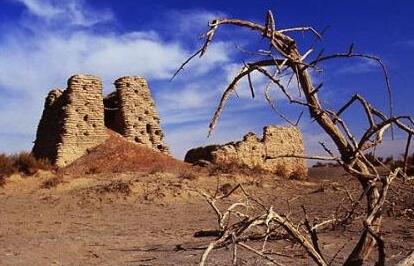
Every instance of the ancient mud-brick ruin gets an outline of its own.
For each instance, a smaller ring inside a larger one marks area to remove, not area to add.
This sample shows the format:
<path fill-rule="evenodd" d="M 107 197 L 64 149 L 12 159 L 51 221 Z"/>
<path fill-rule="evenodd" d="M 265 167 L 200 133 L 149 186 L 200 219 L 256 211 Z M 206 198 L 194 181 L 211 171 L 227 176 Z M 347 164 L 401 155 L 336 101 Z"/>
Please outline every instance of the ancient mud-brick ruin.
<path fill-rule="evenodd" d="M 307 170 L 306 161 L 301 158 L 286 157 L 280 158 L 280 156 L 291 155 L 304 156 L 304 144 L 302 135 L 299 129 L 294 127 L 288 127 L 268 126 L 264 128 L 263 136 L 261 139 L 253 133 L 249 133 L 245 135 L 242 141 L 232 142 L 222 145 L 214 145 L 193 149 L 188 152 L 185 157 L 185 161 L 192 163 L 196 163 L 202 161 L 207 161 L 214 164 L 218 164 L 222 165 L 233 164 L 244 166 L 251 168 L 258 168 L 286 176 L 303 176 L 307 174 Z"/>
<path fill-rule="evenodd" d="M 68 86 L 66 90 L 55 89 L 48 93 L 41 119 L 38 128 L 34 147 L 32 151 L 36 158 L 47 158 L 53 163 L 61 167 L 69 164 L 86 153 L 90 149 L 104 142 L 107 138 L 107 127 L 121 134 L 128 140 L 168 153 L 168 149 L 163 142 L 163 134 L 159 124 L 159 118 L 146 81 L 138 77 L 123 77 L 116 81 L 117 90 L 104 99 L 102 95 L 102 83 L 99 78 L 89 75 L 74 75 L 68 81 Z"/>
<path fill-rule="evenodd" d="M 138 77 L 124 77 L 115 81 L 116 91 L 105 98 L 106 111 L 105 116 L 105 122 L 106 126 L 118 132 L 131 141 L 149 146 L 163 152 L 168 152 L 168 148 L 163 144 L 163 133 L 160 127 L 160 120 L 156 108 L 145 79 Z"/>

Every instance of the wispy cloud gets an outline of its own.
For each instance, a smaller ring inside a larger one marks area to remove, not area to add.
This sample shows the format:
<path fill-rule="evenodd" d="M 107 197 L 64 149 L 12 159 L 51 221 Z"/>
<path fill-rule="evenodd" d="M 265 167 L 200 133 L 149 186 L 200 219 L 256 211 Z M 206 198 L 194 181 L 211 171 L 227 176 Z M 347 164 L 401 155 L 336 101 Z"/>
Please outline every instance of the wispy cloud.
<path fill-rule="evenodd" d="M 250 130 L 260 134 L 263 125 L 280 121 L 265 102 L 263 93 L 268 79 L 259 73 L 251 74 L 256 91 L 256 98 L 252 99 L 247 79 L 240 82 L 237 92 L 237 96 L 233 94 L 212 138 L 207 138 L 208 124 L 224 90 L 229 82 L 240 69 L 242 63 L 237 58 L 233 43 L 222 39 L 213 43 L 205 57 L 193 60 L 173 82 L 168 81 L 177 68 L 193 51 L 196 46 L 200 44 L 198 39 L 182 36 L 194 36 L 203 31 L 208 20 L 214 17 L 225 15 L 218 12 L 200 11 L 175 11 L 164 16 L 163 25 L 149 24 L 148 28 L 126 32 L 112 31 L 110 27 L 104 31 L 95 30 L 100 23 L 116 23 L 116 19 L 110 11 L 96 10 L 79 0 L 60 1 L 54 0 L 10 0 L 23 4 L 26 11 L 19 22 L 29 25 L 42 22 L 42 27 L 32 27 L 10 26 L 0 40 L 0 112 L 0 150 L 10 152 L 31 148 L 43 105 L 44 98 L 49 90 L 55 87 L 65 88 L 67 77 L 77 73 L 85 73 L 97 75 L 103 79 L 105 92 L 113 91 L 113 81 L 120 76 L 129 75 L 139 75 L 148 79 L 158 107 L 167 142 L 177 157 L 182 158 L 187 150 L 197 146 L 224 142 L 239 139 Z M 316 139 L 321 136 L 317 131 L 305 127 L 309 152 L 317 151 Z M 272 89 L 272 96 L 280 107 L 287 105 L 285 96 L 277 89 Z M 339 71 L 370 71 L 374 66 L 362 64 L 358 67 Z M 297 95 L 295 80 L 290 87 L 292 95 Z M 295 117 L 298 113 L 282 110 Z M 289 77 L 285 77 L 280 81 L 286 84 Z M 61 22 L 57 30 L 55 25 L 57 21 Z"/>
<path fill-rule="evenodd" d="M 113 19 L 113 15 L 109 10 L 105 9 L 98 12 L 94 11 L 82 0 L 67 0 L 63 1 L 55 0 L 11 0 L 17 2 L 18 2 L 24 5 L 29 13 L 47 23 L 61 22 L 65 22 L 70 25 L 85 26 L 91 26 L 98 23 L 107 22 Z"/>
<path fill-rule="evenodd" d="M 223 13 L 218 11 L 202 10 L 203 9 L 195 10 L 172 10 L 165 15 L 165 20 L 170 21 L 174 21 L 174 23 L 170 23 L 166 25 L 162 21 L 163 25 L 153 25 L 157 27 L 161 27 L 165 30 L 171 34 L 176 38 L 183 38 L 188 39 L 199 40 L 202 33 L 204 33 L 207 28 L 208 22 L 215 18 L 227 16 Z"/>
<path fill-rule="evenodd" d="M 350 62 L 350 63 L 343 66 L 338 66 L 337 70 L 334 72 L 337 74 L 343 74 L 347 75 L 352 74 L 365 74 L 371 72 L 378 71 L 379 67 L 377 63 L 372 60 L 357 60 L 356 62 L 354 61 Z"/>
<path fill-rule="evenodd" d="M 21 25 L 8 28 L 6 37 L 0 40 L 0 110 L 3 114 L 0 118 L 0 146 L 3 151 L 16 151 L 23 148 L 30 149 L 36 131 L 36 127 L 42 111 L 44 98 L 49 90 L 56 87 L 65 88 L 67 78 L 76 73 L 86 73 L 100 76 L 104 82 L 104 88 L 106 92 L 114 90 L 112 83 L 116 78 L 126 75 L 139 75 L 148 79 L 162 116 L 162 123 L 166 126 L 169 144 L 173 146 L 178 143 L 174 138 L 177 126 L 187 123 L 205 123 L 210 116 L 222 87 L 226 80 L 228 65 L 234 63 L 229 43 L 221 41 L 214 44 L 203 60 L 194 60 L 174 82 L 168 82 L 175 70 L 193 52 L 188 47 L 188 43 L 179 38 L 164 39 L 158 31 L 149 28 L 143 31 L 134 31 L 121 33 L 109 30 L 103 32 L 94 30 L 94 24 L 105 22 L 113 15 L 107 16 L 100 10 L 95 10 L 87 6 L 85 2 L 77 0 L 64 1 L 42 0 L 12 0 L 24 5 L 26 13 L 20 22 L 27 24 L 44 23 L 42 27 L 27 27 L 22 29 Z M 200 20 L 210 18 L 215 14 L 203 11 L 199 13 L 195 12 L 180 14 L 181 19 L 168 21 L 167 25 L 171 26 L 178 20 L 177 31 L 192 32 L 194 25 L 182 26 L 196 17 Z M 14 146 L 15 138 L 20 138 L 25 145 Z M 58 30 L 54 25 L 55 20 L 63 20 Z M 192 138 L 196 139 L 200 136 L 191 134 Z M 216 78 L 210 78 L 205 74 L 211 74 Z"/>

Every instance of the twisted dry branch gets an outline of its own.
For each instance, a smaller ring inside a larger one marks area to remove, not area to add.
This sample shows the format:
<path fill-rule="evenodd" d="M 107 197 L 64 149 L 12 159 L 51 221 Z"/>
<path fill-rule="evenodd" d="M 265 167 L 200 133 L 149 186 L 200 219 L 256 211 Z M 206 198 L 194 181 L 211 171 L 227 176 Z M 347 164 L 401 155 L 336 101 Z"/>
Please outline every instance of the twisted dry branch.
<path fill-rule="evenodd" d="M 266 16 L 265 24 L 261 25 L 250 21 L 223 18 L 214 20 L 209 23 L 209 29 L 204 36 L 205 40 L 201 48 L 190 58 L 181 65 L 177 73 L 192 59 L 197 55 L 203 56 L 212 42 L 216 31 L 220 26 L 229 25 L 245 28 L 254 31 L 267 40 L 270 47 L 265 59 L 246 64 L 235 77 L 224 92 L 209 125 L 209 136 L 215 127 L 230 95 L 235 91 L 240 80 L 247 76 L 252 95 L 255 95 L 250 75 L 254 71 L 258 71 L 263 75 L 283 93 L 289 103 L 308 109 L 310 116 L 326 133 L 334 143 L 339 153 L 338 163 L 349 173 L 357 178 L 366 194 L 364 194 L 367 200 L 365 229 L 354 249 L 346 261 L 344 265 L 362 265 L 376 243 L 381 245 L 378 235 L 381 223 L 381 209 L 384 203 L 386 193 L 389 184 L 383 180 L 393 181 L 389 177 L 395 175 L 406 176 L 405 167 L 397 172 L 391 171 L 381 174 L 365 155 L 366 151 L 381 144 L 384 135 L 390 129 L 393 136 L 393 126 L 406 133 L 408 146 L 414 133 L 414 119 L 408 116 L 393 116 L 392 90 L 388 73 L 382 61 L 375 56 L 355 53 L 352 44 L 347 53 L 340 53 L 324 56 L 322 51 L 315 59 L 306 62 L 311 55 L 313 48 L 302 54 L 297 47 L 295 40 L 286 34 L 300 31 L 309 32 L 319 37 L 320 35 L 311 27 L 302 27 L 277 30 L 273 14 L 269 11 Z M 318 64 L 325 61 L 339 58 L 359 58 L 373 60 L 381 67 L 387 89 L 389 110 L 388 116 L 371 105 L 366 99 L 356 94 L 342 107 L 336 112 L 329 110 L 322 105 L 318 95 L 322 85 L 314 86 L 309 70 L 315 69 L 319 71 Z M 361 134 L 352 133 L 341 115 L 356 102 L 360 102 L 368 122 L 368 128 Z M 300 93 L 304 99 L 294 99 L 279 78 L 291 73 L 296 77 Z M 307 250 L 311 257 L 320 265 L 323 260 L 321 256 L 311 244 Z M 252 220 L 247 219 L 241 225 L 249 227 L 258 224 L 262 224 L 264 217 L 257 217 Z M 230 234 L 221 237 L 213 247 L 223 244 L 232 239 Z M 276 213 L 268 211 L 267 215 L 272 215 L 272 221 L 282 223 L 287 221 L 279 219 Z M 330 150 L 323 146 L 331 157 L 336 158 Z M 296 231 L 286 228 L 290 234 L 295 235 Z M 383 263 L 383 258 L 379 257 L 378 263 Z M 309 242 L 301 242 L 303 246 L 307 246 Z M 274 69 L 275 76 L 269 70 Z M 404 153 L 408 155 L 408 147 Z M 356 135 L 362 136 L 357 140 Z"/>
<path fill-rule="evenodd" d="M 230 192 L 222 196 L 218 196 L 214 197 L 209 195 L 205 192 L 200 191 L 200 193 L 207 201 L 216 213 L 219 229 L 219 238 L 209 244 L 202 256 L 200 262 L 200 266 L 205 265 L 211 251 L 215 249 L 231 245 L 235 246 L 239 245 L 246 249 L 255 253 L 264 259 L 269 261 L 276 265 L 283 265 L 273 258 L 249 246 L 244 243 L 247 239 L 251 239 L 250 234 L 252 234 L 253 229 L 264 228 L 265 233 L 260 238 L 256 238 L 264 241 L 262 246 L 264 247 L 270 236 L 277 231 L 281 227 L 297 242 L 301 245 L 317 265 L 327 265 L 321 254 L 319 248 L 292 223 L 285 215 L 281 215 L 274 211 L 272 207 L 267 208 L 257 199 L 252 196 L 239 184 L 233 188 Z M 241 191 L 245 198 L 246 202 L 237 202 L 230 205 L 223 213 L 216 205 L 216 200 L 227 198 L 238 190 Z M 256 206 L 260 208 L 263 213 L 259 215 L 250 215 L 249 213 L 235 210 L 236 208 L 241 206 L 245 207 L 249 206 L 253 211 L 255 207 L 251 202 L 255 203 Z M 238 220 L 231 224 L 229 223 L 231 214 Z M 318 227 L 323 226 L 320 225 L 312 228 L 312 233 L 315 234 Z M 235 256 L 233 252 L 233 261 L 236 261 Z"/>

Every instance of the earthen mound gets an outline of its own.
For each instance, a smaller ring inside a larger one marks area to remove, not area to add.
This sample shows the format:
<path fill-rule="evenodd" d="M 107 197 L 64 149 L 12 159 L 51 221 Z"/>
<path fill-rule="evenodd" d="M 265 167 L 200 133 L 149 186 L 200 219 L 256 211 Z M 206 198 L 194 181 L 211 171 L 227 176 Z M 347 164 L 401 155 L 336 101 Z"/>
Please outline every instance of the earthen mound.
<path fill-rule="evenodd" d="M 88 150 L 87 154 L 76 160 L 71 164 L 59 170 L 61 173 L 73 175 L 85 174 L 106 173 L 137 172 L 152 172 L 161 171 L 175 173 L 191 167 L 190 165 L 174 158 L 166 154 L 142 145 L 132 143 L 128 141 L 122 136 L 112 130 L 108 130 L 109 137 L 105 142 L 93 148 Z"/>

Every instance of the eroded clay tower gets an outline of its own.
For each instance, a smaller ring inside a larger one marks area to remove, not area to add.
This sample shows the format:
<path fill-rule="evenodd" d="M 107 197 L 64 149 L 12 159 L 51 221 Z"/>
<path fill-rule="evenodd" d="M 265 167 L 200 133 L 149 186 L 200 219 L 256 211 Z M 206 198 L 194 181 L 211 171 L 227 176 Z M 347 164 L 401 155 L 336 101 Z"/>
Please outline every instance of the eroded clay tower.
<path fill-rule="evenodd" d="M 35 142 L 32 152 L 36 158 L 47 158 L 54 164 L 60 167 L 66 166 L 85 154 L 88 150 L 104 142 L 108 138 L 107 128 L 114 130 L 130 141 L 169 154 L 168 148 L 163 141 L 164 136 L 160 124 L 160 120 L 146 80 L 139 77 L 124 77 L 115 81 L 116 91 L 110 94 L 104 99 L 102 95 L 102 82 L 98 77 L 87 75 L 74 75 L 68 81 L 68 86 L 66 90 L 57 89 L 50 91 L 46 99 L 43 113 L 39 123 Z"/>
<path fill-rule="evenodd" d="M 38 128 L 35 144 L 32 151 L 35 156 L 39 158 L 46 158 L 58 166 L 65 166 L 85 154 L 88 149 L 96 146 L 103 142 L 107 137 L 106 130 L 104 124 L 104 111 L 102 91 L 102 83 L 100 79 L 94 76 L 88 75 L 74 75 L 68 81 L 68 86 L 65 91 L 57 90 L 52 90 L 46 99 L 45 108 L 41 119 Z"/>
<path fill-rule="evenodd" d="M 115 82 L 116 92 L 109 95 L 105 99 L 106 115 L 106 126 L 116 131 L 132 142 L 145 145 L 165 153 L 169 153 L 168 148 L 164 143 L 164 137 L 163 132 L 160 126 L 160 120 L 152 97 L 147 83 L 144 78 L 133 76 L 119 78 Z"/>

